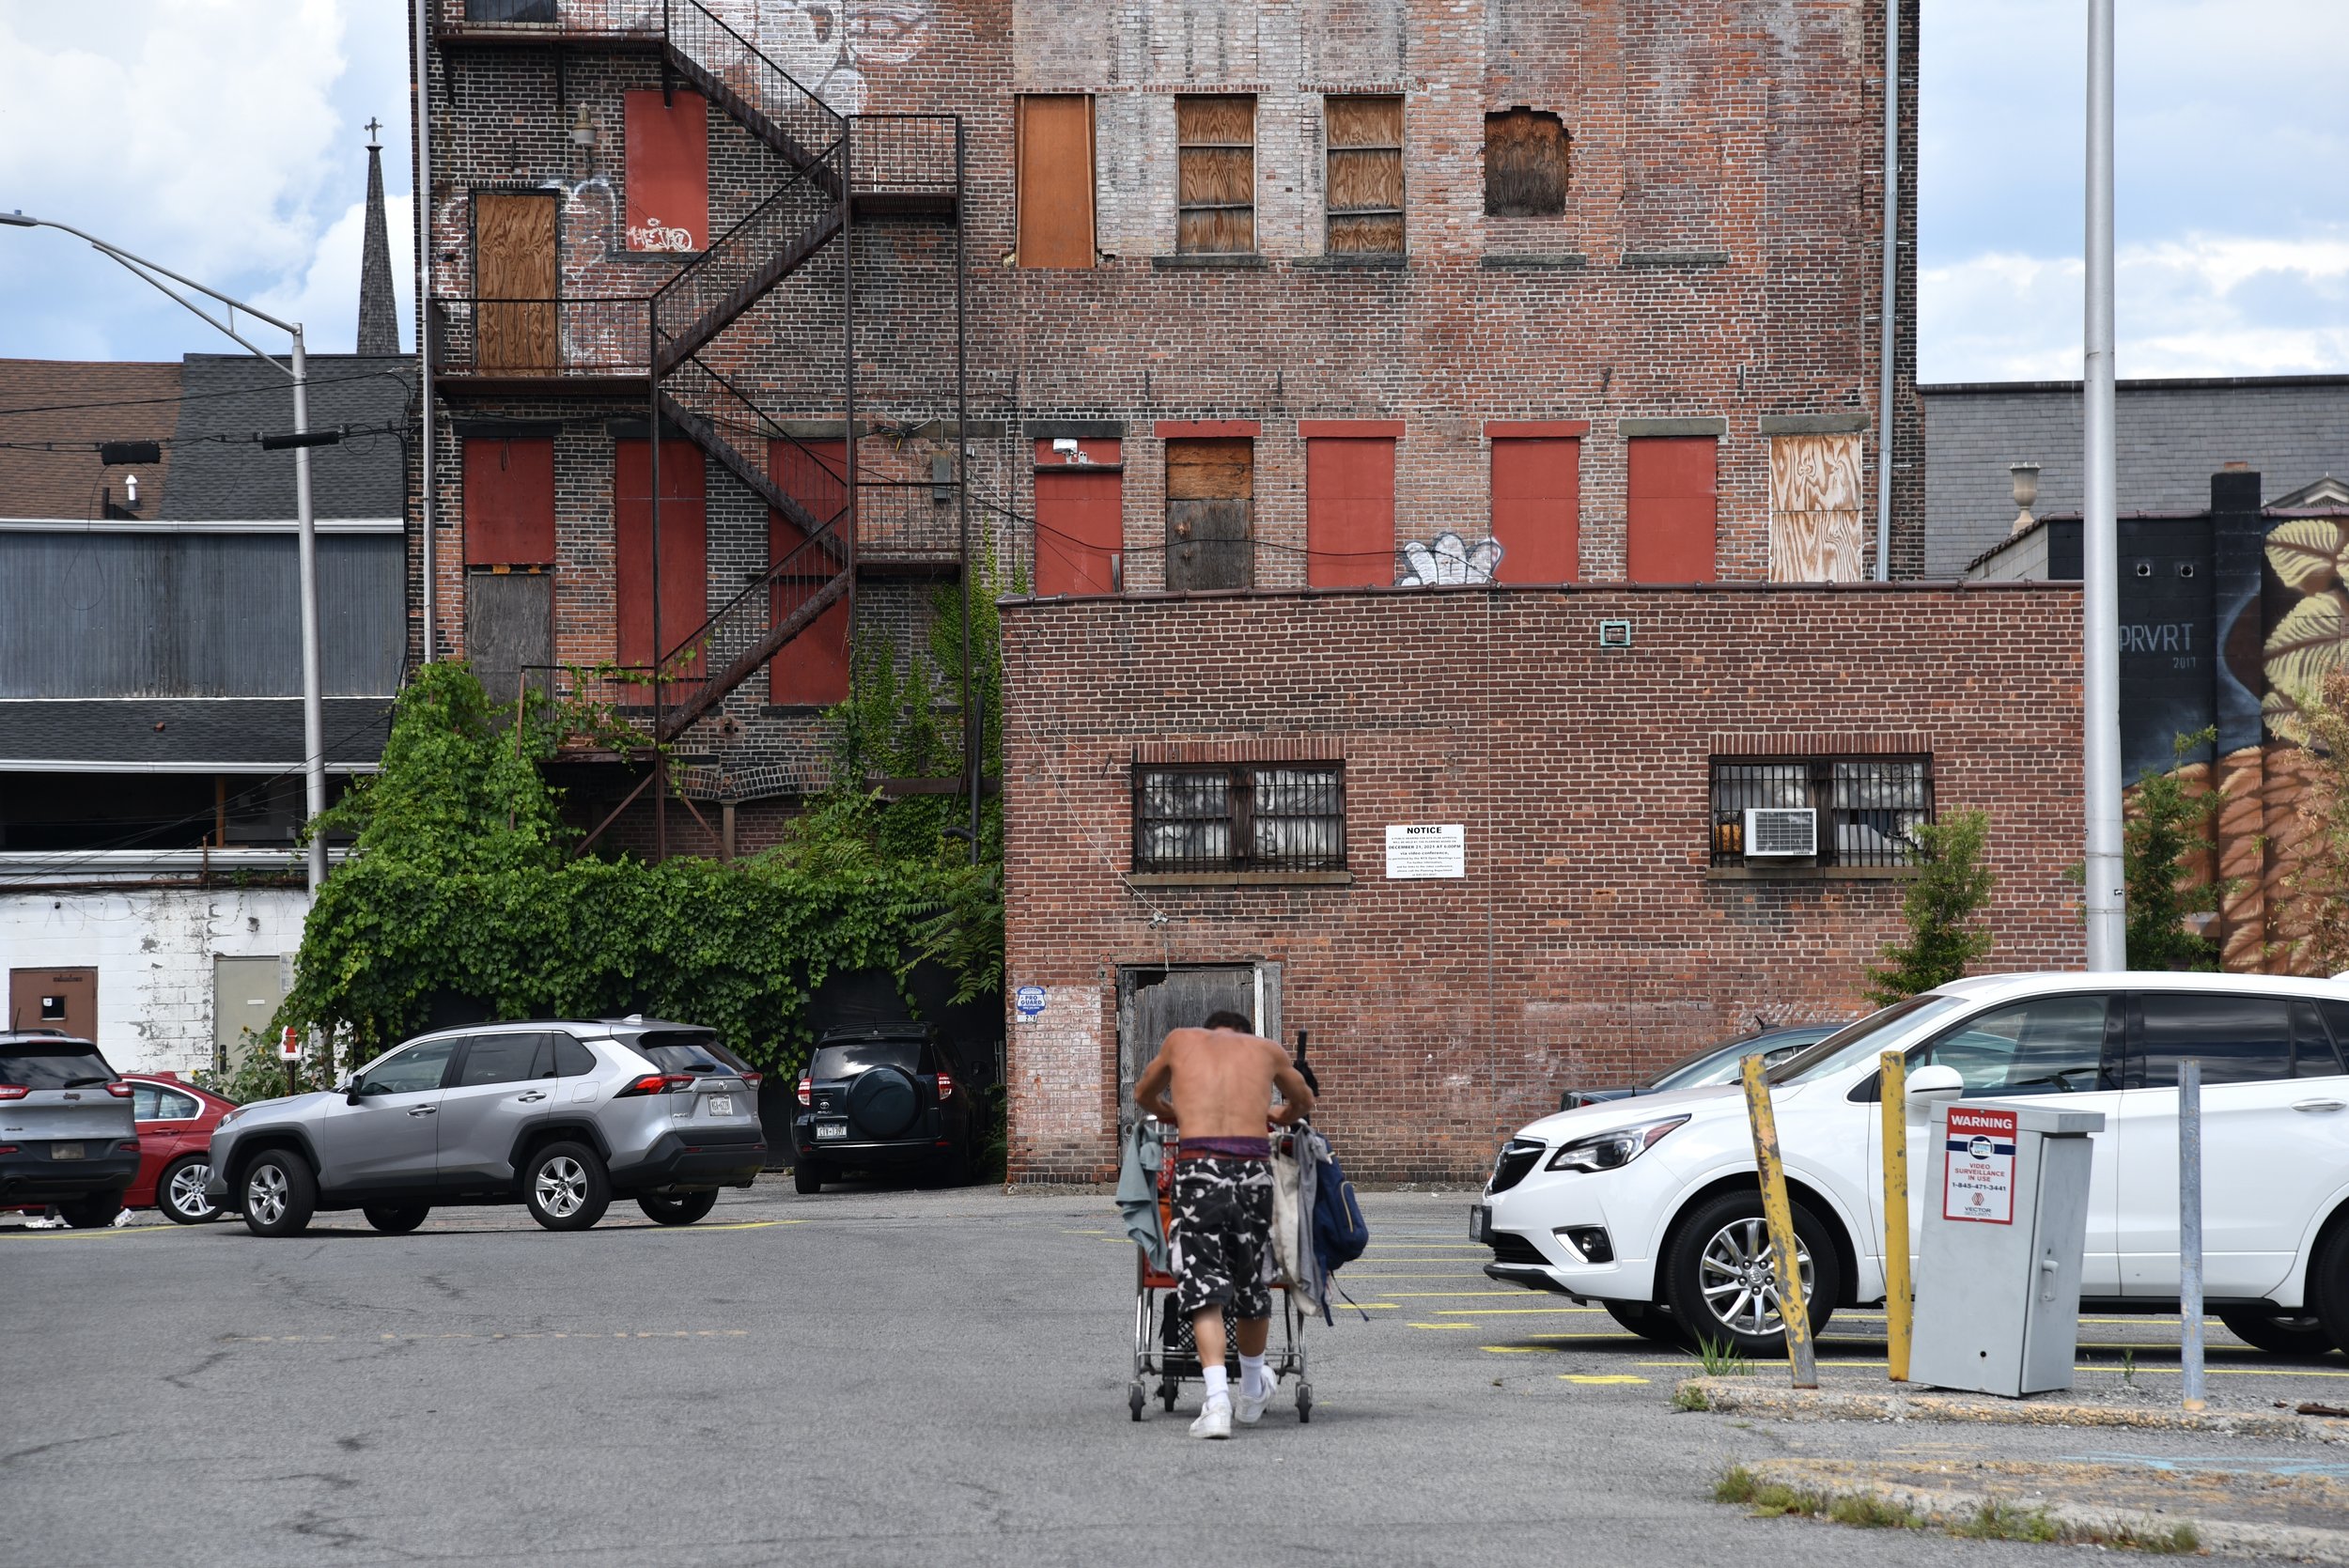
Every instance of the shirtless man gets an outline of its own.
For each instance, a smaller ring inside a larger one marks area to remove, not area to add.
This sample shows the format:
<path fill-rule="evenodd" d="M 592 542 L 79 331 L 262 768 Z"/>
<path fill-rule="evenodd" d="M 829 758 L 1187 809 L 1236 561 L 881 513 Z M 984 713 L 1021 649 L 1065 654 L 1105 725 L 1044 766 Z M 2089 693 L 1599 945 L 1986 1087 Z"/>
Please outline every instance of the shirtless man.
<path fill-rule="evenodd" d="M 1272 1394 L 1274 1382 L 1265 1364 L 1271 1304 L 1263 1275 L 1270 1229 L 1273 1190 L 1267 1125 L 1296 1123 L 1309 1112 L 1315 1097 L 1279 1044 L 1253 1034 L 1247 1017 L 1219 1011 L 1201 1028 L 1173 1030 L 1135 1087 L 1138 1107 L 1179 1128 L 1170 1241 L 1179 1310 L 1190 1315 L 1207 1398 L 1190 1431 L 1196 1438 L 1229 1438 L 1236 1410 L 1227 1387 L 1222 1309 L 1232 1308 L 1242 1375 L 1237 1415 L 1243 1425 L 1256 1422 Z M 1270 1092 L 1277 1085 L 1285 1103 L 1273 1111 Z"/>

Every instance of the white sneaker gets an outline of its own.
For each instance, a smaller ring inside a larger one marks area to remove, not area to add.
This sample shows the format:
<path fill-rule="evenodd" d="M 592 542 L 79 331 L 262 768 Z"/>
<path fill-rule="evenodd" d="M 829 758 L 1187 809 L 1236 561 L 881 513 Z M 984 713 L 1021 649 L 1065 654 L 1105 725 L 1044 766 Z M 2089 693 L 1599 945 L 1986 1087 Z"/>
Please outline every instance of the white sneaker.
<path fill-rule="evenodd" d="M 1277 1382 L 1268 1371 L 1266 1386 L 1260 1394 L 1252 1395 L 1246 1391 L 1246 1379 L 1242 1378 L 1240 1389 L 1234 1401 L 1236 1420 L 1242 1424 L 1252 1425 L 1259 1421 L 1265 1410 L 1273 1398 L 1277 1389 Z"/>
<path fill-rule="evenodd" d="M 1190 1435 L 1195 1438 L 1226 1439 L 1231 1436 L 1233 1411 L 1231 1403 L 1227 1399 L 1208 1402 L 1190 1428 Z"/>

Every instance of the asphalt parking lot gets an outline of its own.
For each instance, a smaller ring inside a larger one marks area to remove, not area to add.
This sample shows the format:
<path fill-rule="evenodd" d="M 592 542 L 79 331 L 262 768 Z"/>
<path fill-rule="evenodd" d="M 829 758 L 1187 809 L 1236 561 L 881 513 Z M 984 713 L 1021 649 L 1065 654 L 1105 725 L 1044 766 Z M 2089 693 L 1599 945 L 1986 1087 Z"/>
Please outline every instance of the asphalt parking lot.
<path fill-rule="evenodd" d="M 1174 1415 L 1130 1422 L 1126 1406 L 1133 1259 L 1106 1196 L 852 1189 L 802 1198 L 766 1181 L 688 1230 L 657 1228 L 624 1206 L 588 1234 L 543 1234 L 518 1210 L 442 1210 L 411 1236 L 378 1236 L 355 1215 L 328 1216 L 308 1237 L 265 1243 L 236 1226 L 0 1233 L 0 1309 L 8 1324 L 0 1501 L 8 1560 L 59 1567 L 150 1560 L 205 1563 L 757 1563 L 1100 1562 L 1141 1549 L 1194 1556 L 1237 1548 L 1363 1563 L 1754 1561 L 1798 1548 L 1807 1563 L 2023 1562 L 2059 1548 L 1752 1519 L 1708 1498 L 1730 1463 L 1785 1455 L 2061 1458 L 2087 1448 L 2154 1467 L 2208 1460 L 2214 1440 L 2179 1435 L 1793 1425 L 1670 1412 L 1671 1387 L 1694 1363 L 1619 1330 L 1603 1312 L 1487 1281 L 1464 1231 L 1465 1195 L 1372 1194 L 1373 1250 L 1342 1278 L 1366 1313 L 1307 1333 L 1317 1406 L 1302 1428 L 1286 1398 L 1228 1445 L 1188 1440 L 1195 1388 Z M 2100 1319 L 2083 1327 L 2091 1373 L 2175 1397 L 2175 1321 Z M 2212 1381 L 2285 1399 L 2349 1400 L 2349 1362 L 2284 1363 L 2214 1335 Z M 1827 1378 L 1881 1379 L 1880 1319 L 1842 1313 L 1821 1350 Z"/>

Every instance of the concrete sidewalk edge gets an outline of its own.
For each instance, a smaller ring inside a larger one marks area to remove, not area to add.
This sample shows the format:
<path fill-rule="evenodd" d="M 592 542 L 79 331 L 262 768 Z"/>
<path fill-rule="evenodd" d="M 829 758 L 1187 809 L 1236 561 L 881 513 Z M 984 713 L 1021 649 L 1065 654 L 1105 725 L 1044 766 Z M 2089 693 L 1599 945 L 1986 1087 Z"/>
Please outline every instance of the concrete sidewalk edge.
<path fill-rule="evenodd" d="M 2091 1535 L 2158 1537 L 2186 1525 L 2196 1532 L 2201 1552 L 2224 1556 L 2273 1559 L 2349 1566 L 2349 1532 L 2295 1526 L 2278 1526 L 2046 1500 L 2022 1504 L 2015 1498 L 1984 1492 L 1926 1487 L 1840 1476 L 1812 1461 L 1763 1460 L 1744 1467 L 1759 1482 L 1816 1493 L 1830 1501 L 1843 1497 L 1866 1497 L 1911 1510 L 1935 1526 L 1962 1526 L 1990 1505 L 2025 1506 L 2069 1529 Z"/>
<path fill-rule="evenodd" d="M 1842 1389 L 1801 1390 L 1772 1385 L 1751 1377 L 1696 1377 L 1679 1384 L 1675 1403 L 1687 1407 L 1699 1398 L 1707 1411 L 1795 1420 L 1839 1421 L 1923 1421 L 1957 1423 L 2116 1428 L 2188 1432 L 2276 1439 L 2349 1443 L 2349 1421 L 2279 1413 L 2201 1412 L 2030 1401 L 2009 1401 L 1963 1394 L 1868 1392 Z"/>

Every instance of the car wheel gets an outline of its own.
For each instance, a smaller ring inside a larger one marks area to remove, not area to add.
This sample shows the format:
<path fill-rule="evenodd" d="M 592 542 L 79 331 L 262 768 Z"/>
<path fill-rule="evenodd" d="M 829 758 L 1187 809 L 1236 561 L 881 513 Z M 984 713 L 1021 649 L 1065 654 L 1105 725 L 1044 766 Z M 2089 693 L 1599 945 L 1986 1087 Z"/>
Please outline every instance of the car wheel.
<path fill-rule="evenodd" d="M 368 1223 L 378 1232 L 389 1234 L 404 1234 L 413 1232 L 422 1224 L 429 1212 L 428 1205 L 416 1204 L 412 1205 L 384 1205 L 366 1206 L 362 1211 Z"/>
<path fill-rule="evenodd" d="M 1689 1349 L 1692 1343 L 1678 1319 L 1666 1310 L 1653 1304 L 1629 1301 L 1602 1299 L 1600 1304 L 1620 1327 L 1646 1340 L 1676 1349 Z"/>
<path fill-rule="evenodd" d="M 2214 1314 L 2238 1338 L 2259 1349 L 2275 1354 L 2315 1357 L 2326 1354 L 2335 1345 L 2318 1315 L 2314 1312 L 2290 1312 L 2261 1307 L 2231 1307 L 2216 1309 Z"/>
<path fill-rule="evenodd" d="M 1700 1346 L 1710 1341 L 1749 1358 L 1774 1358 L 1784 1354 L 1784 1336 L 1766 1227 L 1758 1192 L 1729 1192 L 1705 1203 L 1682 1220 L 1665 1255 L 1664 1298 L 1683 1330 Z M 1841 1290 L 1840 1269 L 1829 1232 L 1807 1208 L 1797 1202 L 1792 1207 L 1808 1317 L 1813 1337 L 1825 1328 Z"/>
<path fill-rule="evenodd" d="M 69 1227 L 79 1230 L 102 1229 L 111 1226 L 122 1210 L 122 1192 L 116 1190 L 56 1205 L 59 1216 Z"/>
<path fill-rule="evenodd" d="M 690 1225 L 707 1217 L 714 1207 L 718 1195 L 714 1188 L 671 1196 L 641 1194 L 636 1199 L 639 1208 L 650 1219 L 663 1225 Z"/>
<path fill-rule="evenodd" d="M 2306 1299 L 2334 1345 L 2349 1354 L 2349 1223 L 2339 1223 L 2319 1247 L 2309 1273 Z"/>
<path fill-rule="evenodd" d="M 815 1161 L 804 1157 L 795 1160 L 793 1171 L 793 1183 L 795 1191 L 801 1194 L 813 1194 L 820 1192 L 827 1172 Z"/>
<path fill-rule="evenodd" d="M 168 1219 L 180 1224 L 206 1223 L 219 1219 L 223 1211 L 208 1198 L 204 1189 L 211 1174 L 207 1155 L 187 1155 L 172 1161 L 159 1174 L 156 1190 L 157 1206 Z"/>
<path fill-rule="evenodd" d="M 288 1150 L 267 1150 L 247 1164 L 242 1180 L 244 1218 L 249 1230 L 257 1236 L 272 1237 L 298 1234 L 306 1229 L 316 1207 L 316 1181 L 307 1162 L 300 1154 Z"/>
<path fill-rule="evenodd" d="M 537 1151 L 527 1165 L 524 1180 L 526 1203 L 534 1219 L 544 1228 L 556 1231 L 583 1230 L 596 1225 L 611 1202 L 609 1181 L 602 1160 L 591 1147 L 574 1141 L 559 1141 Z"/>

